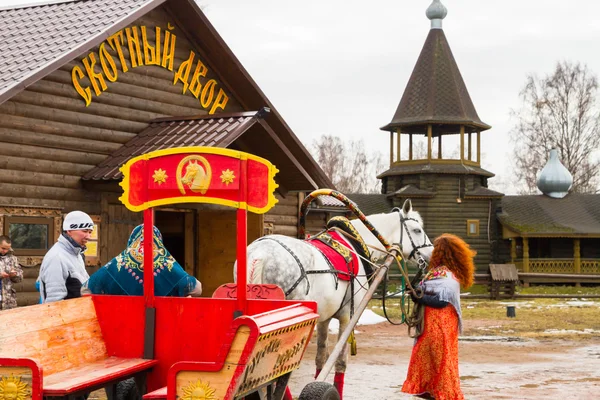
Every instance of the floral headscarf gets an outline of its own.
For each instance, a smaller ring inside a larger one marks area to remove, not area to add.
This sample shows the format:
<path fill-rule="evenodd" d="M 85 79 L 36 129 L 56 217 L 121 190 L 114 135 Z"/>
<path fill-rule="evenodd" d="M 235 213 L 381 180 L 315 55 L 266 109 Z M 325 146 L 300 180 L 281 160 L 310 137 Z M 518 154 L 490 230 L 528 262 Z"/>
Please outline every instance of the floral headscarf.
<path fill-rule="evenodd" d="M 127 248 L 90 277 L 89 281 L 84 285 L 94 294 L 130 295 L 143 295 L 144 251 L 143 225 L 138 225 L 132 232 L 128 241 Z M 172 256 L 164 246 L 161 233 L 157 228 L 153 226 L 154 278 L 154 290 L 156 296 L 186 296 L 195 288 L 197 281 L 194 277 L 190 276 Z"/>

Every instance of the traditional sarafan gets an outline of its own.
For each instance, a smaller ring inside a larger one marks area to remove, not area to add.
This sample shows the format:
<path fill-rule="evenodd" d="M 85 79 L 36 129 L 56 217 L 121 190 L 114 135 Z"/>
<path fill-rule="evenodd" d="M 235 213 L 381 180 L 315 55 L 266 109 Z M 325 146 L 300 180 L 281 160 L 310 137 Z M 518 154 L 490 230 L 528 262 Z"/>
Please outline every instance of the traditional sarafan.
<path fill-rule="evenodd" d="M 455 400 L 464 399 L 460 386 L 460 379 L 458 367 L 458 336 L 462 327 L 460 299 L 460 286 L 467 288 L 472 285 L 474 271 L 473 258 L 476 253 L 459 237 L 449 234 L 443 234 L 435 240 L 429 270 L 421 282 L 423 297 L 414 299 L 424 310 L 423 328 L 416 340 L 412 353 L 407 377 L 402 388 L 402 392 L 419 395 L 427 394 L 438 400 Z"/>

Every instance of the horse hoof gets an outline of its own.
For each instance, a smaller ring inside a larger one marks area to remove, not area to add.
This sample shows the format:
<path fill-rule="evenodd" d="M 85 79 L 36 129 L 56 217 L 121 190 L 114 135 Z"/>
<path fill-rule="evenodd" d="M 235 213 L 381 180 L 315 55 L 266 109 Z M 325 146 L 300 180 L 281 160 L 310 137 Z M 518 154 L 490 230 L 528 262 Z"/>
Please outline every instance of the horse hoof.
<path fill-rule="evenodd" d="M 326 382 L 312 382 L 305 386 L 300 395 L 299 400 L 341 400 L 338 392 L 334 386 Z"/>

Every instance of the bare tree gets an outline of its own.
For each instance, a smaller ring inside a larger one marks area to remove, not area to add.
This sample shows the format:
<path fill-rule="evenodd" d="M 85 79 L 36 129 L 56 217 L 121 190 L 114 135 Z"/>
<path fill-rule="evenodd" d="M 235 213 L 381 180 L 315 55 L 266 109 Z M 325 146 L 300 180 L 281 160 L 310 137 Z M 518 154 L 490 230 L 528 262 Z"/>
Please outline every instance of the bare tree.
<path fill-rule="evenodd" d="M 339 137 L 331 135 L 323 135 L 312 143 L 312 154 L 327 176 L 331 179 L 337 190 L 343 193 L 376 193 L 380 191 L 380 182 L 376 177 L 378 173 L 383 172 L 385 165 L 382 152 L 367 154 L 363 141 L 343 140 Z"/>
<path fill-rule="evenodd" d="M 600 161 L 598 157 L 600 138 L 600 111 L 596 102 L 598 87 L 597 76 L 579 63 L 573 64 L 565 61 L 558 62 L 553 73 L 541 78 L 530 74 L 520 95 L 522 103 L 520 110 L 511 113 L 519 120 L 511 133 L 511 138 L 515 146 L 515 171 L 518 178 L 525 187 L 524 193 L 534 193 L 537 187 L 536 176 L 545 164 L 550 150 L 555 147 L 558 151 L 561 161 L 573 176 L 573 191 L 582 192 L 596 192 L 598 188 L 598 179 L 600 175 Z"/>

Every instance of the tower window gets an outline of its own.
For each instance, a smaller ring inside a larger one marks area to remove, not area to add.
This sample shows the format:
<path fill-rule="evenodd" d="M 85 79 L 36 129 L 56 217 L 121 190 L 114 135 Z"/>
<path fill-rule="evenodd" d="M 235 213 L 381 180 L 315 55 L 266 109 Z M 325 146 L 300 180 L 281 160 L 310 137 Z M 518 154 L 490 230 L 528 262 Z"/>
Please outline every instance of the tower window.
<path fill-rule="evenodd" d="M 479 220 L 473 220 L 469 219 L 471 220 L 467 220 L 467 236 L 479 236 Z"/>

